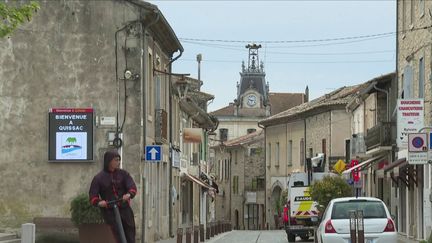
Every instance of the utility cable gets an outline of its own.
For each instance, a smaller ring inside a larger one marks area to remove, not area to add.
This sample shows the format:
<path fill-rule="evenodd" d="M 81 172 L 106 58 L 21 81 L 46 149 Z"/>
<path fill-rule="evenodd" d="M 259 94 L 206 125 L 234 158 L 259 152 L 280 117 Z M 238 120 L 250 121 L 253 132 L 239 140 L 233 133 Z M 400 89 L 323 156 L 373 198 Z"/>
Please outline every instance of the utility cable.
<path fill-rule="evenodd" d="M 293 40 L 238 40 L 216 39 L 194 38 L 190 38 L 180 37 L 179 39 L 184 41 L 207 42 L 211 42 L 234 43 L 265 43 L 269 44 L 292 43 L 299 43 L 320 42 L 324 42 L 344 40 L 365 39 L 385 36 L 394 35 L 398 33 L 402 33 L 411 32 L 419 30 L 428 29 L 432 27 L 432 25 L 428 25 L 430 26 L 419 27 L 407 30 L 380 33 L 376 34 L 372 34 L 355 36 L 340 37 L 332 38 L 313 39 Z"/>

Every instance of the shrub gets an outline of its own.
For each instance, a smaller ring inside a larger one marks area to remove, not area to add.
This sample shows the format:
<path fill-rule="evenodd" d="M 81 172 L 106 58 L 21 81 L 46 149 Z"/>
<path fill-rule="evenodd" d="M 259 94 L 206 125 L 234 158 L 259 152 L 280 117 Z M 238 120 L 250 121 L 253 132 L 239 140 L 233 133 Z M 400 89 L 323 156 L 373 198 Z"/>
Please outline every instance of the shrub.
<path fill-rule="evenodd" d="M 322 180 L 318 181 L 311 185 L 310 190 L 310 194 L 313 200 L 317 202 L 319 211 L 322 212 L 327 206 L 330 201 L 335 198 L 345 197 L 352 196 L 352 188 L 344 179 L 339 176 L 325 176 Z"/>
<path fill-rule="evenodd" d="M 89 198 L 87 194 L 82 193 L 77 196 L 72 200 L 71 205 L 70 212 L 71 210 L 71 219 L 73 223 L 77 226 L 84 224 L 100 224 L 104 223 L 103 219 L 101 215 L 100 209 L 90 204 Z"/>

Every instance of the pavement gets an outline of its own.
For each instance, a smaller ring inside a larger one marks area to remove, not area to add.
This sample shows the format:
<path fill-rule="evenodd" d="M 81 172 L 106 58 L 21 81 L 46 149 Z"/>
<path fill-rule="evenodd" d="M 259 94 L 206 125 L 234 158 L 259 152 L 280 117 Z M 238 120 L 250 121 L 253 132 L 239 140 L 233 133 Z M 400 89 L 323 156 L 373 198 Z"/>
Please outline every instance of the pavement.
<path fill-rule="evenodd" d="M 220 241 L 220 240 L 228 235 L 235 231 L 231 231 L 223 233 L 222 233 L 215 236 L 208 240 L 205 240 L 206 243 L 214 243 L 219 242 L 223 242 L 226 240 Z M 398 234 L 398 242 L 396 243 L 419 243 L 419 241 L 417 240 L 409 239 L 405 236 L 400 234 Z M 155 242 L 157 243 L 177 243 L 177 242 L 176 238 L 172 238 L 168 239 Z M 185 242 L 185 238 L 183 236 L 183 242 Z M 193 243 L 193 238 L 192 241 Z"/>
<path fill-rule="evenodd" d="M 419 241 L 407 238 L 406 236 L 399 234 L 398 235 L 398 243 L 418 243 Z"/>
<path fill-rule="evenodd" d="M 208 240 L 205 240 L 206 243 L 214 243 L 220 239 L 224 237 L 230 233 L 230 231 L 228 232 L 222 233 L 215 236 Z M 162 240 L 155 242 L 158 243 L 177 243 L 177 239 L 175 238 L 169 238 L 171 239 Z M 185 242 L 185 238 L 183 235 L 183 242 Z M 192 237 L 192 241 L 193 243 L 193 239 Z"/>

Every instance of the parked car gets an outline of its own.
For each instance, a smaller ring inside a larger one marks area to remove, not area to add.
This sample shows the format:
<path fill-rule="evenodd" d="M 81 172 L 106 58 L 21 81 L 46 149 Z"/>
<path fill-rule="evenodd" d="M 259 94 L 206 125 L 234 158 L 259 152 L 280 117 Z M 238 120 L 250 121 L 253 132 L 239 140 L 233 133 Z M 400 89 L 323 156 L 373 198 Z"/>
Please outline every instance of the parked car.
<path fill-rule="evenodd" d="M 393 220 L 385 204 L 379 199 L 371 197 L 347 197 L 345 198 L 339 198 L 331 200 L 328 206 L 322 216 L 322 219 L 317 229 L 315 241 L 321 243 L 346 243 L 350 242 L 350 211 L 355 210 L 363 210 L 364 226 L 364 231 L 365 243 L 397 243 L 397 231 Z"/>

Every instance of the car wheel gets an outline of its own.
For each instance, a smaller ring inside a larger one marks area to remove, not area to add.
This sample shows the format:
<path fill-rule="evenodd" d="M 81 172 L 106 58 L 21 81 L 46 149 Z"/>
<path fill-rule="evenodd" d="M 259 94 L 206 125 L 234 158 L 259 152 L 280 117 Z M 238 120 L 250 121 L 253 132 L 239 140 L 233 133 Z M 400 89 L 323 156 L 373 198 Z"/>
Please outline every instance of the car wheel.
<path fill-rule="evenodd" d="M 309 238 L 309 236 L 307 235 L 300 235 L 300 237 L 303 241 L 307 241 Z"/>
<path fill-rule="evenodd" d="M 289 242 L 295 242 L 295 238 L 296 238 L 295 234 L 287 233 L 288 241 Z"/>

